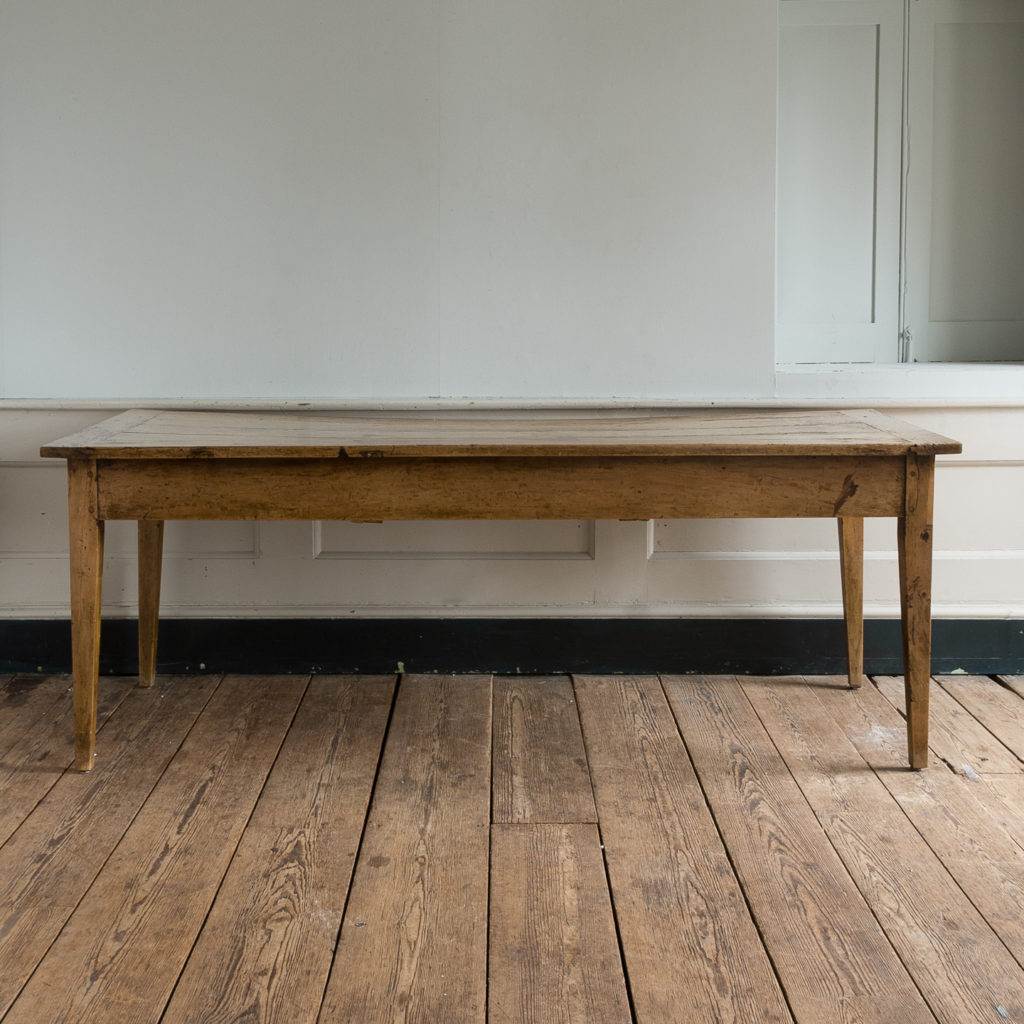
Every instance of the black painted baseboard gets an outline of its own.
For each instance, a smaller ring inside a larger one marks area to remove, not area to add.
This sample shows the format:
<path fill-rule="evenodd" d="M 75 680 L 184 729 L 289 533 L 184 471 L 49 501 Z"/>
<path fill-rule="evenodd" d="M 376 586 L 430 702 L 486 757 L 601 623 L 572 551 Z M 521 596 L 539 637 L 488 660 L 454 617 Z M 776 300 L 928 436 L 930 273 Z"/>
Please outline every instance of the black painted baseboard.
<path fill-rule="evenodd" d="M 842 621 L 837 619 L 428 619 L 168 619 L 161 622 L 159 670 L 164 673 L 233 672 L 259 674 L 299 672 L 376 674 L 400 671 L 415 672 L 523 674 L 592 673 L 834 674 L 846 671 Z M 939 620 L 933 623 L 933 671 L 937 673 L 1024 674 L 1024 620 Z M 0 620 L 0 672 L 70 672 L 70 628 L 67 620 Z M 868 674 L 901 674 L 902 666 L 898 620 L 868 620 L 865 625 L 865 669 Z M 137 670 L 136 623 L 132 620 L 109 620 L 103 623 L 101 673 L 130 675 Z"/>

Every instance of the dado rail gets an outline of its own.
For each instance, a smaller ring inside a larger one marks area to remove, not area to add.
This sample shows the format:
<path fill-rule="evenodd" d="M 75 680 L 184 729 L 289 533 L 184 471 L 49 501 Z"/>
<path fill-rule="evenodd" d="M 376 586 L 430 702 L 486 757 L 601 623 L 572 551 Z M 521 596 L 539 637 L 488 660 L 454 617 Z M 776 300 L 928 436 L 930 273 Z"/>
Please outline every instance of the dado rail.
<path fill-rule="evenodd" d="M 163 527 L 164 520 L 292 520 L 625 519 L 771 517 L 830 517 L 838 520 L 850 684 L 857 687 L 862 675 L 863 518 L 896 517 L 898 543 L 910 765 L 919 769 L 927 765 L 934 455 L 960 452 L 961 444 L 872 411 L 721 411 L 649 416 L 526 419 L 405 415 L 378 416 L 130 411 L 42 448 L 42 456 L 66 458 L 68 464 L 76 768 L 91 770 L 95 749 L 104 521 L 138 520 L 140 683 L 151 685 L 155 671 Z"/>

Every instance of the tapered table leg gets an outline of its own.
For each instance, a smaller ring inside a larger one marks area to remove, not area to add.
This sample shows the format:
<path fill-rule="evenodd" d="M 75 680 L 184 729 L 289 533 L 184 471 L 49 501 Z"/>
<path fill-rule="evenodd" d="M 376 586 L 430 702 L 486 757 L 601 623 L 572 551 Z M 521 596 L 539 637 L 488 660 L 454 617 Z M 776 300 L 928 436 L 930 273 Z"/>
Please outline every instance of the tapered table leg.
<path fill-rule="evenodd" d="M 898 547 L 909 761 L 912 768 L 921 769 L 928 765 L 928 725 L 931 664 L 931 586 L 932 564 L 932 517 L 934 486 L 934 456 L 920 456 L 912 453 L 907 456 L 905 515 L 898 520 Z"/>
<path fill-rule="evenodd" d="M 853 687 L 858 687 L 862 684 L 863 668 L 863 584 L 864 524 L 862 518 L 838 518 L 838 527 L 840 563 L 849 684 Z"/>
<path fill-rule="evenodd" d="M 160 521 L 138 520 L 138 531 L 139 655 L 139 685 L 149 687 L 155 682 L 164 523 Z"/>
<path fill-rule="evenodd" d="M 79 771 L 90 771 L 93 765 L 96 731 L 103 558 L 104 523 L 98 518 L 96 461 L 86 459 L 69 459 L 68 464 L 73 687 L 74 708 L 75 766 Z"/>

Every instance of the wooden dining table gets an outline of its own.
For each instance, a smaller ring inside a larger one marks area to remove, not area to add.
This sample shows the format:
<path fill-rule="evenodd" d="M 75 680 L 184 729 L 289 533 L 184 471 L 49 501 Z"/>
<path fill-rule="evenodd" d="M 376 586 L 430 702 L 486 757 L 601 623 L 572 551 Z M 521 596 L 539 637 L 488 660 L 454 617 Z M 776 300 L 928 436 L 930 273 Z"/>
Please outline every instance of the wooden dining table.
<path fill-rule="evenodd" d="M 67 459 L 69 506 L 75 767 L 88 772 L 95 758 L 104 526 L 107 520 L 137 520 L 139 563 L 139 682 L 150 686 L 155 678 L 163 531 L 166 520 L 344 520 L 348 521 L 521 519 L 832 518 L 837 520 L 849 683 L 859 687 L 863 671 L 863 520 L 872 516 L 896 519 L 909 759 L 912 768 L 927 766 L 931 635 L 932 524 L 935 456 L 961 452 L 960 443 L 872 410 L 721 410 L 619 415 L 614 412 L 574 415 L 268 413 L 131 410 L 42 447 L 41 456 Z"/>

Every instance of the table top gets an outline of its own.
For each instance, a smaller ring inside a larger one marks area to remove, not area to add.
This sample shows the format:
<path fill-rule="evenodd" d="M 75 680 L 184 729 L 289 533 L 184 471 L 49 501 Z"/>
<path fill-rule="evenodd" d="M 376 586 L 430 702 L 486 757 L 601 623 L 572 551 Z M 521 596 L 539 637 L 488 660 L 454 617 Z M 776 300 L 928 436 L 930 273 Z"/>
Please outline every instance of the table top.
<path fill-rule="evenodd" d="M 848 455 L 951 454 L 962 451 L 961 443 L 871 410 L 782 411 L 768 410 L 710 410 L 625 415 L 610 413 L 571 417 L 417 413 L 372 415 L 131 410 L 42 447 L 43 457 L 125 459 L 321 458 L 424 457 L 786 455 Z"/>

